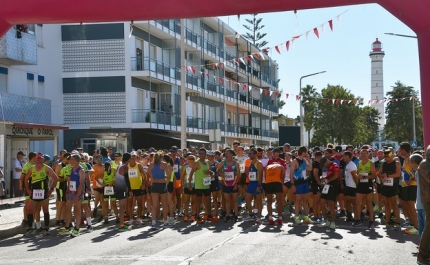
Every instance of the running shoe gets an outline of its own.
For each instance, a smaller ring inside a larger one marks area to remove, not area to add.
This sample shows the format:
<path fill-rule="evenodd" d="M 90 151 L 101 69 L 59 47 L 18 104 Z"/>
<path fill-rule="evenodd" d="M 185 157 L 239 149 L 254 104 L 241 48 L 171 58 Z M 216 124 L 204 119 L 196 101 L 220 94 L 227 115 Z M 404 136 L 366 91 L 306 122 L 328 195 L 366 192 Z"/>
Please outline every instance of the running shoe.
<path fill-rule="evenodd" d="M 79 236 L 79 230 L 75 229 L 73 229 L 72 233 L 70 235 L 71 237 L 75 237 Z"/>
<path fill-rule="evenodd" d="M 300 216 L 296 216 L 295 219 L 295 223 L 297 224 L 301 224 L 301 220 Z"/>
<path fill-rule="evenodd" d="M 152 224 L 151 229 L 154 230 L 159 230 L 159 228 L 156 224 Z"/>
<path fill-rule="evenodd" d="M 278 221 L 277 219 L 278 225 L 282 226 L 283 224 L 283 220 L 282 219 L 278 219 Z"/>
<path fill-rule="evenodd" d="M 244 222 L 248 222 L 256 220 L 255 219 L 254 215 L 249 215 L 243 219 Z"/>
<path fill-rule="evenodd" d="M 36 234 L 36 230 L 32 229 L 28 229 L 23 235 L 24 237 L 28 237 L 32 236 Z"/>
<path fill-rule="evenodd" d="M 323 220 L 325 221 L 319 224 L 316 225 L 319 227 L 330 227 L 330 222 L 325 220 Z"/>
<path fill-rule="evenodd" d="M 63 235 L 70 235 L 70 230 L 65 228 L 62 228 L 62 230 L 61 228 L 59 232 L 58 230 L 58 235 L 62 236 Z"/>
<path fill-rule="evenodd" d="M 184 216 L 183 221 L 184 222 L 188 222 L 189 217 L 188 216 Z"/>
<path fill-rule="evenodd" d="M 303 223 L 306 224 L 311 224 L 312 222 L 312 221 L 308 216 L 304 216 L 303 219 Z"/>
<path fill-rule="evenodd" d="M 209 215 L 207 220 L 211 222 L 218 222 L 219 221 L 218 217 L 214 217 L 210 215 Z"/>
<path fill-rule="evenodd" d="M 285 206 L 283 209 L 283 214 L 285 215 L 286 214 L 290 214 L 290 208 L 289 210 L 290 207 L 289 206 Z"/>
<path fill-rule="evenodd" d="M 360 220 L 356 220 L 353 224 L 353 227 L 357 227 L 362 226 L 362 222 Z"/>
<path fill-rule="evenodd" d="M 374 223 L 373 221 L 369 221 L 368 229 L 369 228 L 370 229 L 374 229 L 375 228 Z"/>
<path fill-rule="evenodd" d="M 193 222 L 195 221 L 195 216 L 193 215 L 192 214 L 191 219 L 190 221 Z"/>
<path fill-rule="evenodd" d="M 231 218 L 230 216 L 226 216 L 224 219 L 225 222 L 229 222 Z"/>
<path fill-rule="evenodd" d="M 272 217 L 270 218 L 269 219 L 268 224 L 270 225 L 274 225 L 275 223 Z"/>
<path fill-rule="evenodd" d="M 405 233 L 411 235 L 416 235 L 418 234 L 418 230 L 413 227 L 410 229 L 408 229 L 404 230 Z"/>
<path fill-rule="evenodd" d="M 395 224 L 393 228 L 393 230 L 397 231 L 401 231 L 401 225 L 399 224 Z"/>
<path fill-rule="evenodd" d="M 128 226 L 124 224 L 123 226 L 119 226 L 119 231 L 126 231 L 131 230 L 131 227 Z"/>
<path fill-rule="evenodd" d="M 332 222 L 330 222 L 330 229 L 335 229 L 336 227 L 336 225 L 334 221 Z"/>

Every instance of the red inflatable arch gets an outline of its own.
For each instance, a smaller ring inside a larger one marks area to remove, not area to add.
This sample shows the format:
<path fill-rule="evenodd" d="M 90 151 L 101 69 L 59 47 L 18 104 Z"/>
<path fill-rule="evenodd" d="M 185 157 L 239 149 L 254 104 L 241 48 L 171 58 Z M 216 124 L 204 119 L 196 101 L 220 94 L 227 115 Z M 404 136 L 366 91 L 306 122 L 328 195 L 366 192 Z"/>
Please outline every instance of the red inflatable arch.
<path fill-rule="evenodd" d="M 280 11 L 307 9 L 359 4 L 372 3 L 376 2 L 411 28 L 418 36 L 421 82 L 421 91 L 424 133 L 424 140 L 426 145 L 430 144 L 430 18 L 428 14 L 430 7 L 430 1 L 422 0 L 306 0 L 267 0 L 263 1 L 249 0 L 222 0 L 212 1 L 190 0 L 181 1 L 175 0 L 158 0 L 154 2 L 145 0 L 111 0 L 107 1 L 97 0 L 44 0 L 40 1 L 24 0 L 18 3 L 14 0 L 2 0 L 0 11 L 0 37 L 12 26 L 17 24 L 97 22 L 118 21 L 131 21 L 155 19 L 182 18 L 214 16 L 258 13 Z"/>

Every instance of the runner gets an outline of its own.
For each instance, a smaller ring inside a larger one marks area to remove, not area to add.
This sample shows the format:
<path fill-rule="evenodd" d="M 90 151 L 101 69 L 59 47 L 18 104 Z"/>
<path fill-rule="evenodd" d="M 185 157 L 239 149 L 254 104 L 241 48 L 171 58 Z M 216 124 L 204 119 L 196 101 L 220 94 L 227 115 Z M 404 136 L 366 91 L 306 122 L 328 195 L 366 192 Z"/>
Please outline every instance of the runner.
<path fill-rule="evenodd" d="M 226 213 L 226 217 L 224 219 L 225 222 L 229 222 L 231 218 L 231 207 L 234 211 L 234 220 L 237 221 L 238 207 L 237 201 L 238 193 L 238 182 L 240 178 L 240 171 L 239 164 L 233 160 L 235 153 L 232 149 L 227 149 L 224 155 L 225 157 L 224 162 L 219 163 L 217 169 L 218 173 L 222 178 L 222 182 L 223 186 L 222 189 L 224 197 L 223 196 L 223 201 L 225 200 Z"/>
<path fill-rule="evenodd" d="M 257 150 L 253 147 L 248 154 L 249 155 L 250 163 L 245 169 L 245 173 L 249 181 L 248 186 L 246 192 L 246 204 L 248 212 L 248 217 L 243 220 L 246 221 L 255 221 L 260 224 L 260 217 L 262 214 L 262 189 L 263 191 L 262 185 L 263 171 L 264 169 L 262 164 L 257 158 Z M 254 198 L 254 211 L 252 208 L 252 201 Z"/>
<path fill-rule="evenodd" d="M 82 214 L 81 209 L 82 202 L 84 195 L 84 189 L 85 175 L 84 170 L 79 163 L 80 161 L 80 154 L 74 154 L 69 161 L 72 167 L 70 176 L 67 182 L 67 189 L 66 196 L 67 200 L 66 205 L 65 224 L 58 233 L 60 235 L 70 235 L 71 237 L 75 237 L 79 235 L 81 215 Z M 74 210 L 75 226 L 71 232 L 69 228 L 71 224 L 71 212 L 72 206 Z"/>
<path fill-rule="evenodd" d="M 312 221 L 314 223 L 321 223 L 322 221 L 322 212 L 325 217 L 326 215 L 326 207 L 321 207 L 320 199 L 321 193 L 321 185 L 322 187 L 320 176 L 322 176 L 322 170 L 320 165 L 320 161 L 322 157 L 322 152 L 318 151 L 314 153 L 314 160 L 312 163 L 312 179 L 311 188 L 313 195 L 313 211 L 314 215 Z"/>
<path fill-rule="evenodd" d="M 379 171 L 378 176 L 382 183 L 381 194 L 385 203 L 385 219 L 387 230 L 393 226 L 394 230 L 401 231 L 400 220 L 400 215 L 397 203 L 398 199 L 398 186 L 399 180 L 401 173 L 401 168 L 399 160 L 395 159 L 392 150 L 388 149 L 384 149 L 384 154 L 385 162 L 383 162 Z M 391 223 L 391 211 L 393 211 L 396 219 L 396 223 Z"/>
<path fill-rule="evenodd" d="M 23 210 L 23 216 L 24 214 L 23 222 L 24 224 L 24 221 L 27 221 L 27 209 L 28 201 L 30 197 L 27 193 L 25 182 L 25 179 L 28 171 L 36 162 L 36 158 L 37 154 L 34 152 L 30 152 L 28 156 L 29 161 L 23 165 L 20 178 L 19 184 L 20 182 L 20 189 L 23 190 L 23 195 L 25 196 L 25 200 Z M 36 212 L 39 216 L 38 220 L 40 221 L 40 209 Z"/>
<path fill-rule="evenodd" d="M 309 156 L 307 152 L 307 148 L 303 146 L 298 149 L 298 155 L 295 159 L 291 164 L 290 177 L 292 193 L 293 192 L 296 194 L 295 199 L 295 220 L 296 224 L 300 224 L 303 221 L 306 225 L 312 222 L 308 215 L 309 213 L 309 206 L 308 202 L 309 194 L 309 190 L 308 173 L 312 170 Z M 303 202 L 303 214 L 300 213 Z M 267 183 L 267 176 L 266 181 Z"/>
<path fill-rule="evenodd" d="M 116 178 L 116 170 L 112 168 L 114 167 L 111 165 L 116 164 L 118 169 L 119 165 L 114 162 L 112 164 L 108 162 L 107 161 L 104 165 L 105 169 L 104 170 L 103 182 L 104 186 L 104 201 L 107 202 L 109 201 L 111 210 L 113 210 L 114 214 L 115 214 L 116 222 L 119 223 L 119 218 L 117 204 L 116 206 L 115 189 L 114 189 Z M 117 160 L 116 157 L 118 155 L 115 155 L 115 161 Z"/>
<path fill-rule="evenodd" d="M 50 167 L 43 164 L 44 157 L 42 153 L 38 153 L 36 156 L 36 164 L 28 169 L 24 182 L 27 193 L 30 198 L 29 199 L 27 207 L 27 221 L 28 229 L 24 236 L 30 236 L 35 234 L 37 230 L 32 229 L 33 223 L 33 215 L 37 205 L 41 205 L 44 213 L 44 227 L 45 233 L 49 233 L 50 214 L 48 208 L 49 202 L 49 198 L 53 191 L 56 185 L 58 178 L 54 171 Z M 53 179 L 52 180 L 52 185 L 53 186 L 49 187 L 49 178 Z"/>
<path fill-rule="evenodd" d="M 210 169 L 213 173 L 211 175 L 211 180 L 210 189 L 212 196 L 212 200 L 214 211 L 214 215 L 212 216 L 208 216 L 208 220 L 212 222 L 218 222 L 218 215 L 219 201 L 218 196 L 219 198 L 220 183 L 217 172 L 217 167 L 218 163 L 215 159 L 214 153 L 212 152 L 208 152 L 207 155 L 208 161 L 210 168 Z"/>
<path fill-rule="evenodd" d="M 98 206 L 99 202 L 102 208 L 102 214 L 99 218 L 98 220 L 99 222 L 104 220 L 104 224 L 108 224 L 108 211 L 107 207 L 108 207 L 107 203 L 104 203 L 104 188 L 103 183 L 104 169 L 104 164 L 102 164 L 102 156 L 100 155 L 96 155 L 94 159 L 95 163 L 93 167 L 94 172 L 91 175 L 92 185 L 94 196 L 94 206 L 93 215 L 94 219 L 97 215 L 98 211 Z"/>
<path fill-rule="evenodd" d="M 127 204 L 127 210 L 128 216 L 134 220 L 133 223 L 135 225 L 141 225 L 142 221 L 141 222 L 142 204 L 143 201 L 141 197 L 146 195 L 146 187 L 145 183 L 146 179 L 143 167 L 141 164 L 137 163 L 138 155 L 136 151 L 130 152 L 131 158 L 128 163 L 128 173 L 131 189 L 133 196 L 128 197 Z M 137 216 L 134 215 L 134 208 L 137 201 Z"/>
<path fill-rule="evenodd" d="M 194 205 L 196 200 L 195 199 L 195 193 L 194 182 L 195 184 L 194 176 L 192 176 L 191 187 L 191 189 L 189 189 L 189 180 L 190 174 L 195 162 L 195 156 L 190 153 L 186 154 L 186 162 L 182 168 L 181 177 L 182 185 L 184 188 L 183 190 L 184 192 L 182 196 L 182 203 L 184 211 L 184 217 L 183 221 L 186 222 L 189 220 L 189 209 L 190 199 L 192 203 L 191 208 L 191 222 L 195 221 Z"/>
<path fill-rule="evenodd" d="M 173 180 L 175 181 L 174 186 L 174 197 L 176 201 L 176 213 L 178 216 L 182 216 L 181 201 L 181 196 L 183 192 L 183 188 L 181 178 L 181 167 L 183 166 L 184 162 L 184 161 L 183 157 L 179 156 L 178 153 L 178 147 L 173 145 L 170 149 L 171 157 L 173 161 L 173 170 L 175 179 Z"/>
<path fill-rule="evenodd" d="M 244 150 L 242 146 L 237 146 L 235 150 L 236 154 L 235 159 L 238 163 L 240 167 L 240 178 L 238 184 L 239 192 L 238 201 L 238 205 L 240 209 L 243 201 L 244 202 L 245 201 L 246 187 L 245 162 L 248 158 L 248 157 L 245 153 L 244 155 Z"/>
<path fill-rule="evenodd" d="M 175 177 L 173 169 L 173 162 L 172 158 L 168 155 L 164 153 L 163 160 L 167 164 L 166 177 L 169 180 L 168 185 L 167 200 L 167 204 L 168 208 L 166 209 L 163 208 L 163 211 L 168 209 L 168 215 L 169 213 L 168 220 L 168 224 L 165 226 L 171 226 L 174 222 L 174 215 L 175 207 L 173 203 L 173 196 L 175 181 Z"/>
<path fill-rule="evenodd" d="M 119 231 L 126 231 L 131 228 L 125 224 L 124 215 L 127 205 L 127 197 L 133 195 L 130 183 L 128 172 L 128 164 L 131 158 L 130 153 L 124 153 L 122 157 L 122 164 L 118 168 L 115 175 L 115 186 L 114 184 L 115 197 L 119 202 Z"/>
<path fill-rule="evenodd" d="M 268 222 L 269 225 L 274 225 L 273 212 L 272 206 L 273 200 L 273 194 L 276 196 L 278 212 L 278 225 L 283 225 L 282 216 L 282 211 L 283 207 L 281 201 L 282 200 L 283 182 L 285 174 L 285 168 L 280 164 L 276 162 L 272 162 L 274 163 L 268 165 L 266 169 L 266 182 L 264 186 L 265 193 L 267 197 Z M 291 185 L 294 185 L 293 181 Z"/>
<path fill-rule="evenodd" d="M 286 167 L 284 181 L 282 198 L 283 210 L 283 214 L 289 214 L 290 212 L 287 200 L 293 200 L 292 196 L 292 192 L 290 191 L 292 186 L 290 179 L 291 165 L 291 161 L 292 155 L 289 151 L 284 154 L 285 163 Z M 288 145 L 288 149 L 289 149 L 289 145 L 288 144 L 284 144 L 284 150 L 286 149 L 286 145 Z"/>
<path fill-rule="evenodd" d="M 352 160 L 353 154 L 349 151 L 345 151 L 342 160 L 344 164 L 344 183 L 341 183 L 341 193 L 339 196 L 341 200 L 345 201 L 345 206 L 347 219 L 346 222 L 354 222 L 355 227 L 359 223 L 361 223 L 361 221 L 356 214 L 356 209 L 359 209 L 359 207 L 356 207 L 356 197 L 358 180 L 357 171 L 357 167 Z M 352 216 L 353 212 L 356 218 L 354 219 Z"/>
<path fill-rule="evenodd" d="M 317 225 L 323 227 L 329 227 L 332 229 L 336 229 L 335 219 L 336 221 L 335 206 L 336 198 L 338 194 L 339 186 L 339 165 L 334 162 L 334 158 L 327 159 L 326 157 L 323 157 L 320 162 L 321 165 L 326 168 L 326 176 L 323 175 L 321 182 L 323 186 L 321 193 L 321 207 L 326 207 L 326 203 L 328 204 L 330 212 L 330 219 L 326 219 L 323 223 Z"/>
<path fill-rule="evenodd" d="M 196 203 L 195 202 L 196 222 L 200 224 L 207 220 L 210 215 L 212 219 L 211 208 L 211 192 L 210 190 L 211 178 L 215 174 L 210 170 L 210 166 L 206 158 L 206 148 L 200 148 L 198 152 L 199 152 L 199 158 L 193 166 L 188 180 L 188 184 L 189 190 L 192 185 L 193 175 L 195 181 Z M 200 206 L 202 202 L 202 198 L 203 194 L 205 199 L 204 203 L 205 207 L 205 214 L 202 221 L 200 215 Z"/>

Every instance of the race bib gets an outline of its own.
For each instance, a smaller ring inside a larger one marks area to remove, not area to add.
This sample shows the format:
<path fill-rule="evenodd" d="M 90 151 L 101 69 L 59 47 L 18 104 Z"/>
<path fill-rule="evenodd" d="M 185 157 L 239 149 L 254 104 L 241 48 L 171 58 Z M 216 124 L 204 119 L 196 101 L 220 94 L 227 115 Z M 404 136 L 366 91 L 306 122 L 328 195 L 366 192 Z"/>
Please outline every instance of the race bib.
<path fill-rule="evenodd" d="M 249 172 L 249 180 L 252 181 L 257 181 L 257 172 Z"/>
<path fill-rule="evenodd" d="M 179 172 L 179 165 L 175 164 L 173 167 L 173 169 L 175 173 Z"/>
<path fill-rule="evenodd" d="M 73 191 L 75 192 L 77 191 L 76 182 L 77 181 L 70 181 L 69 184 L 69 191 Z"/>
<path fill-rule="evenodd" d="M 106 195 L 110 196 L 114 195 L 114 187 L 112 186 L 105 186 L 104 189 L 104 195 Z"/>
<path fill-rule="evenodd" d="M 367 183 L 370 181 L 367 179 L 360 179 L 360 183 Z"/>
<path fill-rule="evenodd" d="M 328 193 L 330 186 L 331 185 L 324 185 L 324 187 L 322 191 L 322 194 L 328 194 Z"/>
<path fill-rule="evenodd" d="M 138 177 L 138 173 L 137 169 L 129 169 L 128 174 L 130 179 L 131 178 L 136 178 Z"/>
<path fill-rule="evenodd" d="M 404 176 L 405 174 L 402 170 L 401 175 L 401 180 L 403 181 L 405 179 Z"/>
<path fill-rule="evenodd" d="M 394 182 L 394 179 L 392 178 L 387 178 L 384 182 L 384 184 L 382 185 L 389 186 L 393 186 Z"/>
<path fill-rule="evenodd" d="M 35 189 L 34 191 L 33 189 L 32 195 L 33 199 L 39 200 L 41 199 L 45 199 L 45 190 L 41 189 Z"/>
<path fill-rule="evenodd" d="M 211 182 L 211 177 L 206 177 L 204 178 L 203 179 L 203 185 L 206 186 L 210 186 Z"/>
<path fill-rule="evenodd" d="M 234 172 L 225 172 L 225 180 L 228 181 L 234 181 Z"/>

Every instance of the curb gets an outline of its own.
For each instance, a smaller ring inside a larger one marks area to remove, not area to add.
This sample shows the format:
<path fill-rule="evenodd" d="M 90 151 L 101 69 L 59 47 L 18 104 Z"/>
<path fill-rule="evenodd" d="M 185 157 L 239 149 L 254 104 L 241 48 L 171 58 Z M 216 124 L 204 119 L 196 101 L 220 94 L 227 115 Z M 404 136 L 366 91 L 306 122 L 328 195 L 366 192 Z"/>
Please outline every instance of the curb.
<path fill-rule="evenodd" d="M 18 226 L 8 229 L 4 230 L 0 230 L 0 239 L 4 239 L 16 236 L 16 235 L 23 234 L 27 231 L 27 227 L 26 226 L 18 225 Z M 52 228 L 55 226 L 56 220 L 57 219 L 53 218 L 50 221 L 50 228 Z"/>

